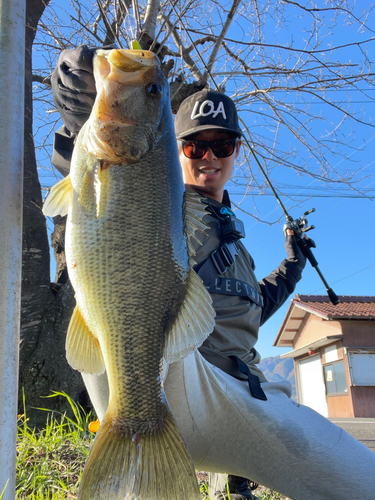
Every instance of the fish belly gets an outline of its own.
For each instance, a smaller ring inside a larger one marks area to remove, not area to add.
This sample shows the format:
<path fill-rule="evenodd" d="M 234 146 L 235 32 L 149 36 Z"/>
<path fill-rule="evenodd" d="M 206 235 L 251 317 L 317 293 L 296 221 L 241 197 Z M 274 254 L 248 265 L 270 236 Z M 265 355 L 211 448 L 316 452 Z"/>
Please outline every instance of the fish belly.
<path fill-rule="evenodd" d="M 169 326 L 175 319 L 183 302 L 188 275 L 188 259 L 182 223 L 183 187 L 157 191 L 154 186 L 148 189 L 140 182 L 138 169 L 128 166 L 114 166 L 101 172 L 99 189 L 88 182 L 74 202 L 67 229 L 67 258 L 70 278 L 76 293 L 77 304 L 89 329 L 99 339 L 109 380 L 113 404 L 128 411 L 126 403 L 132 398 L 138 408 L 153 406 L 147 397 L 154 395 L 159 398 L 161 392 L 145 388 L 158 379 L 165 338 Z M 176 221 L 171 221 L 172 217 L 180 221 L 179 233 L 176 238 Z M 148 175 L 143 166 L 142 177 Z M 145 371 L 145 376 L 139 377 Z"/>

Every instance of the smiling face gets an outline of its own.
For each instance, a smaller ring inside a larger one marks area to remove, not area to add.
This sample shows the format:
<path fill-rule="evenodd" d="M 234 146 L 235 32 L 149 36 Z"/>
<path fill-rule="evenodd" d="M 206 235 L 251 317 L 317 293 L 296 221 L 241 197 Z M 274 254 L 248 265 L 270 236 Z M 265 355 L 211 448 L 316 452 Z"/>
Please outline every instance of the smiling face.
<path fill-rule="evenodd" d="M 224 189 L 225 185 L 232 175 L 234 166 L 234 162 L 238 155 L 240 150 L 241 141 L 239 139 L 234 153 L 230 157 L 224 158 L 217 158 L 209 147 L 202 159 L 190 159 L 185 156 L 180 146 L 179 149 L 179 154 L 184 176 L 185 183 L 194 189 L 198 193 L 214 199 L 222 203 Z M 209 141 L 221 139 L 227 139 L 233 135 L 219 129 L 210 129 L 198 133 L 188 139 L 197 140 Z"/>

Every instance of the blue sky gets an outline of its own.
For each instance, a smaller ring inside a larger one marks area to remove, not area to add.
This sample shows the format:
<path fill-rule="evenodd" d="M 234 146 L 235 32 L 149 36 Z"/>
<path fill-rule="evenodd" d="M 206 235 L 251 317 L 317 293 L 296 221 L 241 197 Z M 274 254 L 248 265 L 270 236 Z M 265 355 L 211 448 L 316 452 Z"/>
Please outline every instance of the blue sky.
<path fill-rule="evenodd" d="M 315 242 L 317 247 L 314 251 L 319 267 L 328 283 L 337 295 L 375 295 L 375 237 L 373 232 L 375 216 L 375 202 L 367 199 L 325 198 L 311 198 L 289 212 L 294 218 L 299 217 L 307 210 L 313 207 L 317 210 L 307 220 L 317 228 L 308 233 Z M 268 275 L 285 258 L 284 239 L 282 232 L 284 219 L 279 223 L 269 226 L 256 221 L 250 217 L 238 214 L 245 224 L 246 230 L 245 245 L 253 257 L 256 264 L 256 275 L 259 280 Z M 263 357 L 279 355 L 291 350 L 272 346 L 290 303 L 290 298 L 260 330 L 257 348 Z M 324 286 L 315 270 L 307 263 L 302 279 L 298 284 L 294 293 L 318 295 L 325 295 Z M 267 196 L 256 200 L 260 213 L 275 218 L 282 213 L 276 200 Z M 370 151 L 366 153 L 356 153 L 364 163 L 364 169 L 368 164 L 369 178 L 363 182 L 368 186 L 375 182 L 374 172 L 375 164 Z M 249 198 L 244 205 L 250 212 L 254 205 Z M 234 201 L 239 196 L 231 196 Z"/>
<path fill-rule="evenodd" d="M 262 162 L 265 167 L 272 167 L 270 176 L 276 188 L 284 184 L 284 193 L 294 196 L 281 198 L 287 209 L 295 219 L 314 206 L 316 212 L 307 219 L 317 227 L 309 235 L 315 240 L 317 247 L 314 252 L 325 278 L 338 295 L 375 295 L 374 216 L 375 200 L 355 197 L 359 193 L 345 184 L 339 185 L 324 184 L 306 175 L 300 175 L 295 171 Z M 242 209 L 267 222 L 280 221 L 272 225 L 259 222 L 247 215 L 237 212 L 238 217 L 244 221 L 246 230 L 245 244 L 255 261 L 257 278 L 261 279 L 278 266 L 285 256 L 283 231 L 284 217 L 277 202 L 266 188 L 267 195 L 259 194 L 259 190 L 254 188 L 249 196 L 241 204 Z M 325 156 L 329 165 L 342 171 L 355 172 L 356 190 L 368 190 L 368 197 L 375 197 L 375 161 L 373 128 L 353 122 L 344 126 L 338 139 L 342 142 L 341 150 L 346 160 L 327 150 Z M 263 27 L 268 44 L 291 44 L 296 47 L 302 47 L 306 35 L 304 29 L 310 21 L 309 16 L 295 17 L 291 15 L 282 29 L 270 23 Z M 289 299 L 285 305 L 261 328 L 257 348 L 263 357 L 274 356 L 289 350 L 271 347 L 290 303 Z M 325 97 L 345 102 L 351 100 L 363 119 L 370 120 L 374 114 L 375 106 L 371 98 L 375 96 L 375 88 L 366 88 L 367 98 L 357 91 L 329 93 Z M 328 30 L 322 31 L 324 47 L 342 45 L 352 40 L 368 40 L 373 33 L 359 32 L 356 25 L 347 25 L 341 17 L 338 21 L 340 28 L 331 35 Z M 241 107 L 241 115 L 252 132 L 272 138 L 275 133 L 272 126 L 266 127 L 260 121 L 261 105 L 255 103 L 253 107 Z M 314 269 L 308 263 L 295 292 L 303 294 L 326 294 L 323 285 Z M 294 139 L 288 132 L 284 131 L 277 137 L 281 147 L 297 148 L 299 162 L 317 172 L 318 166 L 312 157 Z M 324 119 L 313 121 L 311 126 L 316 134 L 325 136 L 340 118 L 340 114 L 325 110 Z M 228 188 L 233 202 L 240 203 L 245 189 L 238 180 Z M 358 54 L 357 49 L 344 48 L 337 54 L 341 61 L 356 61 Z M 323 108 L 320 100 L 312 97 L 307 102 L 313 112 L 318 113 Z M 49 160 L 45 152 L 38 151 L 38 161 L 49 168 Z M 250 160 L 253 173 L 260 184 L 264 182 L 253 160 Z M 296 95 L 276 94 L 272 98 L 297 100 Z M 374 60 L 373 42 L 362 46 Z M 228 81 L 227 88 L 228 94 L 234 93 L 234 86 Z M 40 130 L 39 135 L 48 134 L 49 124 Z M 35 52 L 34 65 L 42 65 Z M 44 176 L 42 184 L 53 184 L 54 180 L 47 181 Z M 43 123 L 37 118 L 36 127 Z M 235 34 L 237 24 L 229 35 Z M 374 26 L 373 19 L 369 19 L 369 24 Z M 246 30 L 244 24 L 241 29 Z"/>
<path fill-rule="evenodd" d="M 300 217 L 306 211 L 314 207 L 316 212 L 308 216 L 308 221 L 317 227 L 308 234 L 317 243 L 314 252 L 324 277 L 337 295 L 375 295 L 375 237 L 373 231 L 375 219 L 375 154 L 374 128 L 355 122 L 345 123 L 336 139 L 332 136 L 332 151 L 337 139 L 343 143 L 339 148 L 344 156 L 339 156 L 327 148 L 325 158 L 330 167 L 343 173 L 353 173 L 353 187 L 343 184 L 322 183 L 306 175 L 300 175 L 295 171 L 277 166 L 272 169 L 270 176 L 275 187 L 284 185 L 283 191 L 291 197 L 280 196 L 292 218 Z M 285 218 L 281 209 L 269 189 L 265 190 L 268 196 L 260 195 L 259 190 L 253 189 L 253 195 L 246 198 L 241 205 L 242 209 L 268 222 L 272 222 L 280 218 L 280 222 L 270 225 L 256 221 L 251 217 L 237 211 L 236 215 L 244 221 L 246 229 L 245 245 L 253 257 L 256 264 L 256 275 L 259 280 L 268 275 L 285 258 L 284 241 L 282 230 Z M 307 263 L 302 279 L 298 284 L 295 292 L 272 318 L 260 329 L 257 347 L 263 358 L 283 354 L 291 349 L 271 347 L 295 293 L 321 295 L 326 294 L 324 286 L 315 270 Z M 343 16 L 339 16 L 336 29 L 331 33 L 328 29 L 322 31 L 322 48 L 345 45 L 354 40 L 372 40 L 361 46 L 370 60 L 375 60 L 374 32 L 362 31 L 352 24 L 347 24 Z M 290 17 L 288 25 L 281 29 L 271 24 L 264 27 L 267 43 L 286 45 L 290 42 L 293 47 L 302 47 L 307 37 L 305 30 L 309 16 Z M 371 122 L 375 112 L 374 100 L 375 88 L 363 84 L 367 97 L 360 92 L 352 89 L 347 93 L 341 90 L 327 93 L 324 98 L 345 103 L 351 101 L 352 108 L 357 110 L 361 119 Z M 340 114 L 323 106 L 320 100 L 312 96 L 307 102 L 313 112 L 325 117 L 311 122 L 312 130 L 316 136 L 326 137 L 340 119 Z M 317 161 L 294 138 L 288 131 L 283 131 L 278 139 L 280 147 L 296 147 L 300 164 L 308 166 L 313 171 L 318 171 Z M 334 57 L 341 62 L 359 63 L 357 48 L 344 47 Z M 261 106 L 253 105 L 242 110 L 249 128 L 257 132 L 258 119 L 256 115 Z M 229 190 L 232 200 L 238 203 L 242 198 L 244 188 L 235 184 Z M 264 182 L 254 160 L 250 159 L 253 172 L 259 183 Z M 288 96 L 279 92 L 274 98 L 298 100 L 295 94 Z M 272 126 L 267 131 L 263 127 L 261 133 L 272 137 Z M 374 25 L 374 14 L 368 21 L 370 26 Z M 367 193 L 368 198 L 362 198 L 358 191 Z M 267 162 L 261 161 L 263 167 L 268 167 Z"/>

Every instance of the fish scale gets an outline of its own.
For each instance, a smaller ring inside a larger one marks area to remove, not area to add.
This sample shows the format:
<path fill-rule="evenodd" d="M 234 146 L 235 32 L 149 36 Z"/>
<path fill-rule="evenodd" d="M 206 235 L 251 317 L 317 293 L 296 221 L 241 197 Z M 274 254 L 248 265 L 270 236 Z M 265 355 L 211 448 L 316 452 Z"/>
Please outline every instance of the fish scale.
<path fill-rule="evenodd" d="M 77 303 L 89 328 L 94 335 L 103 337 L 101 344 L 106 364 L 111 395 L 116 394 L 114 401 L 110 400 L 113 410 L 113 418 L 134 421 L 135 413 L 140 420 L 141 428 L 130 428 L 131 433 L 143 432 L 142 423 L 165 411 L 161 396 L 161 388 L 156 379 L 160 373 L 160 363 L 164 341 L 166 318 L 170 320 L 174 302 L 180 302 L 184 290 L 181 285 L 180 276 L 188 273 L 187 253 L 180 262 L 174 262 L 170 243 L 168 239 L 171 224 L 167 217 L 181 212 L 183 190 L 180 188 L 180 202 L 176 196 L 173 201 L 150 196 L 146 189 L 140 186 L 138 174 L 135 169 L 127 166 L 115 166 L 101 172 L 101 184 L 100 217 L 87 218 L 87 212 L 96 213 L 95 193 L 88 187 L 89 193 L 81 192 L 79 197 L 87 201 L 81 210 L 82 200 L 77 200 L 79 210 L 73 221 L 68 220 L 68 230 L 74 243 L 67 254 L 68 262 L 82 262 L 69 272 L 73 287 L 79 289 L 77 284 L 85 280 L 95 265 L 97 271 L 92 277 L 89 289 L 97 292 L 92 300 L 86 289 L 77 293 Z M 145 395 L 152 395 L 146 398 L 138 377 L 129 377 L 130 383 L 126 384 L 127 378 L 122 373 L 141 372 L 149 389 Z M 144 345 L 146 338 L 152 353 L 159 354 L 150 359 L 148 351 L 142 350 L 137 356 L 136 344 Z M 153 167 L 141 163 L 138 167 L 144 176 L 153 176 Z M 154 268 L 141 266 L 143 253 L 156 264 Z M 100 259 L 97 255 L 106 255 L 110 252 L 118 254 L 119 259 L 113 258 L 110 266 L 108 259 Z M 98 245 L 90 251 L 84 245 L 91 239 L 98 239 Z M 147 290 L 150 297 L 145 296 L 142 284 L 146 277 L 148 284 Z M 155 232 L 165 237 L 159 237 L 158 245 L 153 244 Z M 159 288 L 165 291 L 172 290 L 172 294 L 167 293 L 158 298 Z M 164 212 L 165 201 L 172 208 L 168 215 Z M 147 201 L 147 210 L 137 210 Z M 134 287 L 122 286 L 128 282 L 135 283 Z M 124 246 L 123 237 L 132 243 Z M 117 296 L 113 297 L 113 289 L 117 289 Z M 159 177 L 161 185 L 166 179 Z M 119 336 L 119 331 L 127 329 L 123 334 Z M 182 237 L 182 213 L 180 223 Z M 107 332 L 104 331 L 103 325 L 107 325 Z M 150 198 L 154 200 L 152 207 Z"/>
<path fill-rule="evenodd" d="M 155 55 L 148 51 L 98 50 L 94 60 L 97 97 L 90 117 L 79 134 L 74 150 L 70 176 L 53 187 L 44 207 L 44 214 L 68 213 L 66 236 L 66 252 L 69 276 L 75 291 L 77 304 L 69 326 L 66 344 L 68 362 L 76 369 L 91 374 L 106 372 L 110 392 L 108 408 L 89 454 L 79 489 L 79 500 L 198 500 L 200 495 L 191 458 L 165 398 L 161 378 L 162 360 L 174 362 L 197 348 L 214 328 L 214 313 L 210 297 L 202 282 L 189 265 L 192 255 L 189 241 L 197 230 L 204 231 L 204 208 L 199 198 L 185 195 L 171 116 L 168 85 Z"/>

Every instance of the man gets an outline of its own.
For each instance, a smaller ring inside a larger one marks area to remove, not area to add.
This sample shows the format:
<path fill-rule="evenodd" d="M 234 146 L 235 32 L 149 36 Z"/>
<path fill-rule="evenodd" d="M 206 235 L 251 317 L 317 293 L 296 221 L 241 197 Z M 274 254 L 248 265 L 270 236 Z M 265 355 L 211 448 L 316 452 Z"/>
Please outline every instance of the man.
<path fill-rule="evenodd" d="M 259 328 L 285 301 L 293 291 L 306 261 L 289 229 L 285 243 L 287 258 L 268 276 L 258 283 L 255 277 L 253 260 L 242 244 L 243 228 L 232 212 L 228 194 L 224 188 L 232 174 L 235 160 L 240 152 L 242 131 L 239 127 L 236 109 L 230 98 L 216 91 L 203 90 L 185 100 L 180 107 L 175 124 L 180 160 L 187 188 L 199 192 L 207 206 L 206 233 L 199 236 L 201 245 L 196 245 L 196 270 L 210 291 L 216 313 L 216 326 L 199 350 L 170 365 L 165 380 L 166 396 L 197 468 L 212 472 L 210 483 L 211 498 L 226 498 L 223 476 L 215 473 L 229 473 L 229 488 L 232 499 L 250 499 L 251 495 L 246 477 L 298 500 L 341 500 L 348 497 L 360 500 L 373 500 L 375 496 L 375 455 L 343 431 L 310 409 L 296 403 L 290 399 L 290 385 L 286 383 L 269 383 L 257 366 L 260 357 L 255 348 Z M 92 55 L 88 49 L 80 48 L 73 51 L 63 51 L 52 79 L 54 98 L 66 126 L 56 137 L 53 162 L 60 171 L 67 173 L 74 136 L 87 117 L 95 92 L 90 63 Z M 86 376 L 84 380 L 100 420 L 106 411 L 108 392 L 106 377 Z"/>

